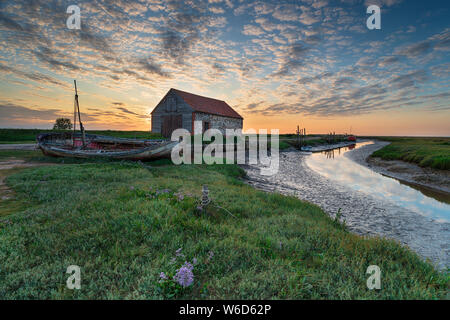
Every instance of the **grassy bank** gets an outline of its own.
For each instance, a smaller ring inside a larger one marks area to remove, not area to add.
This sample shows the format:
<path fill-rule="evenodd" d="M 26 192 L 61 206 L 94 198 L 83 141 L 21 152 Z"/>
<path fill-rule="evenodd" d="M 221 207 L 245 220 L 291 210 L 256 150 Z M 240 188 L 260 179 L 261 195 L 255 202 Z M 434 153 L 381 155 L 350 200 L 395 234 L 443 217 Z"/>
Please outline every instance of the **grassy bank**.
<path fill-rule="evenodd" d="M 59 132 L 54 130 L 36 129 L 0 129 L 0 144 L 27 143 L 32 143 L 36 142 L 36 137 L 39 133 L 52 132 Z M 150 139 L 157 139 L 162 137 L 159 134 L 155 134 L 148 131 L 125 131 L 103 130 L 88 130 L 85 132 L 92 134 L 104 135 L 122 138 Z"/>
<path fill-rule="evenodd" d="M 378 138 L 392 143 L 377 151 L 372 154 L 373 157 L 379 157 L 386 160 L 401 160 L 415 163 L 423 167 L 429 167 L 437 169 L 450 170 L 450 138 L 408 138 L 386 137 Z"/>
<path fill-rule="evenodd" d="M 235 165 L 210 166 L 198 165 L 143 167 L 135 163 L 106 162 L 56 165 L 22 170 L 7 178 L 7 183 L 16 191 L 17 200 L 28 203 L 27 207 L 0 219 L 0 299 L 128 298 L 133 299 L 189 298 L 296 299 L 432 299 L 445 297 L 447 279 L 413 253 L 392 241 L 363 238 L 350 233 L 339 223 L 331 219 L 318 207 L 291 197 L 257 191 L 240 180 L 245 173 Z M 186 289 L 170 280 L 160 281 L 161 271 L 171 278 L 185 261 L 194 262 L 194 283 Z M 368 290 L 366 270 L 369 265 L 378 265 L 382 271 L 382 290 Z M 66 270 L 69 265 L 81 266 L 81 290 L 66 289 Z M 197 210 L 202 184 L 208 184 L 213 203 L 202 212 Z"/>

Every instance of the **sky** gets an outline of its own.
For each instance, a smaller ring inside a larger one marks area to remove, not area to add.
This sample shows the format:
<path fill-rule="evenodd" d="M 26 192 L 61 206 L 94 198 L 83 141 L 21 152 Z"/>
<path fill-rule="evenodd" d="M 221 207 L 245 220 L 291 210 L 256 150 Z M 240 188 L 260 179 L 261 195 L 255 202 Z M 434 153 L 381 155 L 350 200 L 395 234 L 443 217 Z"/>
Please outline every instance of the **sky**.
<path fill-rule="evenodd" d="M 51 128 L 57 117 L 73 117 L 74 88 L 72 80 L 77 79 L 82 120 L 86 129 L 150 130 L 150 113 L 169 89 L 174 88 L 225 101 L 244 117 L 244 129 L 279 129 L 281 133 L 294 132 L 298 124 L 309 133 L 351 133 L 359 135 L 391 135 L 450 136 L 450 1 L 430 0 L 281 0 L 275 1 L 231 0 L 176 1 L 168 0 L 65 1 L 61 0 L 1 0 L 0 8 L 0 128 Z M 368 30 L 366 23 L 368 18 L 367 7 L 374 4 L 381 8 L 381 29 Z M 66 10 L 71 4 L 80 7 L 81 30 L 69 29 L 66 23 L 70 15 Z"/>

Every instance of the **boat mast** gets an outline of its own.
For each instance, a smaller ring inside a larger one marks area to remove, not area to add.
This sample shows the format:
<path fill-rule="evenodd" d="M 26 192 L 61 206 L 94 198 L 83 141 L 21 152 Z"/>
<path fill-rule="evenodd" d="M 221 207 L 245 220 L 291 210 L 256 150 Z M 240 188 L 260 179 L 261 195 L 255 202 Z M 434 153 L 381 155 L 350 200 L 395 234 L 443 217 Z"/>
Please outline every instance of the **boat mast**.
<path fill-rule="evenodd" d="M 73 132 L 73 147 L 75 147 L 75 136 L 76 130 L 77 114 L 76 101 L 74 98 L 74 115 Z"/>
<path fill-rule="evenodd" d="M 85 141 L 85 133 L 83 125 L 81 120 L 79 104 L 78 97 L 76 80 L 74 80 L 75 90 L 75 112 L 77 112 L 80 126 L 80 130 L 82 135 L 82 142 L 84 148 L 86 144 Z M 76 125 L 76 115 L 76 113 L 75 116 L 75 123 L 73 124 Z M 75 126 L 74 126 L 74 129 L 75 131 Z"/>

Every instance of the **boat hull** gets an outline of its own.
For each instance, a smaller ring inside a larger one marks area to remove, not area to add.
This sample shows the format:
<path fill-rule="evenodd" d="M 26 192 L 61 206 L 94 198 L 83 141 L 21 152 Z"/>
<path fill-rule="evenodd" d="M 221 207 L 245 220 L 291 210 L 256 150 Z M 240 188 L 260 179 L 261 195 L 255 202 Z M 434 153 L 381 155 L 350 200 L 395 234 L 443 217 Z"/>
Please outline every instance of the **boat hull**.
<path fill-rule="evenodd" d="M 76 134 L 66 133 L 52 133 L 48 134 L 42 134 L 37 137 L 38 146 L 45 155 L 56 157 L 65 157 L 85 159 L 99 158 L 100 159 L 137 160 L 144 161 L 170 157 L 172 150 L 179 142 L 164 140 L 141 140 L 127 139 L 104 136 L 90 135 L 86 135 L 86 142 L 85 147 L 82 147 L 81 136 Z"/>

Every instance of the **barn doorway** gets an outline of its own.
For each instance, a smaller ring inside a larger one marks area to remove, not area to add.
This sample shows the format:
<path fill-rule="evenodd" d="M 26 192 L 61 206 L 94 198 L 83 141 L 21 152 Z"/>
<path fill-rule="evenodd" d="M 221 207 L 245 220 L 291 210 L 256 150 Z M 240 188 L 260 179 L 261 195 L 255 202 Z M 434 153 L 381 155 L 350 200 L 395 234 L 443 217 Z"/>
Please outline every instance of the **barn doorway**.
<path fill-rule="evenodd" d="M 170 138 L 171 136 L 173 131 L 179 128 L 182 128 L 182 115 L 168 115 L 163 117 L 162 128 L 161 132 L 163 137 Z"/>

